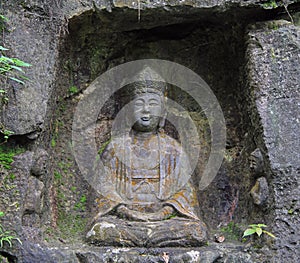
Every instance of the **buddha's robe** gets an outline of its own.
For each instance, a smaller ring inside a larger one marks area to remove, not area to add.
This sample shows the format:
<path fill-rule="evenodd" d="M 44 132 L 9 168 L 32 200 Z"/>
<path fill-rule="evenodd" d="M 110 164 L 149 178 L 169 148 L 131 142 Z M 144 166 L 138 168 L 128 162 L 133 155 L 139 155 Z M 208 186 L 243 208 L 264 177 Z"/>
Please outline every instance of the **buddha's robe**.
<path fill-rule="evenodd" d="M 191 170 L 187 156 L 177 141 L 164 134 L 154 134 L 146 138 L 129 136 L 123 136 L 113 139 L 103 153 L 101 158 L 105 166 L 106 172 L 101 181 L 102 185 L 102 197 L 98 199 L 98 213 L 94 221 L 95 225 L 88 234 L 89 241 L 92 243 L 108 245 L 149 246 L 156 246 L 179 245 L 183 242 L 188 245 L 198 245 L 204 242 L 206 235 L 206 228 L 197 215 L 195 208 L 198 204 L 195 191 L 190 182 Z M 114 209 L 120 205 L 124 205 L 133 210 L 147 214 L 156 212 L 167 205 L 173 207 L 177 214 L 171 218 L 156 222 L 141 222 L 125 220 L 114 215 Z M 170 228 L 173 224 L 175 228 L 174 235 L 170 235 Z M 173 240 L 181 240 L 179 243 Z M 97 232 L 94 236 L 92 231 Z"/>

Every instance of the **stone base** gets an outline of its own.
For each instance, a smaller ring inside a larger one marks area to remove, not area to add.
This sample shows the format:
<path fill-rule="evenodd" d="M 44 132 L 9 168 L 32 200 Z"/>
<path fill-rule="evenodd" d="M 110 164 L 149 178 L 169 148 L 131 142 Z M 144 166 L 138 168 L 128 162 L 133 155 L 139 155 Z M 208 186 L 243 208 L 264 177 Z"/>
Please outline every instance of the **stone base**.
<path fill-rule="evenodd" d="M 213 243 L 203 247 L 172 248 L 168 247 L 162 248 L 126 248 L 104 247 L 98 247 L 81 244 L 74 244 L 73 246 L 59 245 L 53 247 L 45 246 L 34 243 L 24 242 L 22 246 L 17 250 L 17 254 L 11 254 L 12 250 L 6 252 L 17 261 L 10 262 L 27 263 L 38 263 L 42 262 L 53 263 L 103 263 L 113 262 L 126 263 L 184 263 L 242 263 L 269 262 L 275 262 L 267 248 L 263 248 L 259 252 L 250 247 L 246 248 L 246 245 L 229 243 Z"/>
<path fill-rule="evenodd" d="M 199 247 L 206 244 L 207 240 L 207 229 L 204 223 L 198 220 L 189 219 L 176 217 L 171 219 L 157 222 L 144 222 L 123 220 L 113 216 L 112 216 L 102 218 L 102 220 L 95 224 L 87 234 L 87 242 L 94 245 L 101 246 L 133 247 L 190 247 L 194 246 Z"/>
<path fill-rule="evenodd" d="M 89 263 L 94 262 L 112 262 L 135 263 L 159 263 L 157 262 L 166 263 L 166 262 L 173 263 L 208 263 L 225 262 L 248 263 L 252 263 L 251 257 L 249 254 L 237 251 L 228 253 L 225 257 L 224 251 L 227 249 L 219 249 L 215 248 L 154 248 L 150 249 L 136 248 L 108 248 L 100 255 L 93 252 L 80 252 L 75 255 L 83 262 Z"/>

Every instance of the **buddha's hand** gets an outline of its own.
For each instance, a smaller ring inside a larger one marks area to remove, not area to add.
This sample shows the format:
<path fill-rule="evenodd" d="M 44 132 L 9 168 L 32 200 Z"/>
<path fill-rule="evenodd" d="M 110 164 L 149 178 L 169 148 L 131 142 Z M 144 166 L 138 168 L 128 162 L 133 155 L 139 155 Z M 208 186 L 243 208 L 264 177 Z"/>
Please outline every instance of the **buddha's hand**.
<path fill-rule="evenodd" d="M 133 221 L 147 221 L 147 219 L 146 214 L 138 211 L 132 210 L 127 207 L 124 205 L 120 205 L 117 209 L 117 213 L 119 217 L 123 217 Z"/>
<path fill-rule="evenodd" d="M 147 221 L 161 221 L 167 219 L 173 214 L 175 214 L 176 211 L 175 210 L 172 206 L 167 206 L 169 205 L 165 206 L 157 212 L 155 213 L 150 213 L 146 214 L 147 216 Z"/>
<path fill-rule="evenodd" d="M 138 221 L 159 221 L 163 220 L 167 218 L 175 212 L 174 208 L 170 206 L 165 206 L 157 212 L 153 213 L 143 213 L 138 211 L 132 210 L 128 208 L 124 205 L 120 205 L 117 209 L 117 212 L 120 217 L 125 217 L 129 219 L 129 220 Z"/>

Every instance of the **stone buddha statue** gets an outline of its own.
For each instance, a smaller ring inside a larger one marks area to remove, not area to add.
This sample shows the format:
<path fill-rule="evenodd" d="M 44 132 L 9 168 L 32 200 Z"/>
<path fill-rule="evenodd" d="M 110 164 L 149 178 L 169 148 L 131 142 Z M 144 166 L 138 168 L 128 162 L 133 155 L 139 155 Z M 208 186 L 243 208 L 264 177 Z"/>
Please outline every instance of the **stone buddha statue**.
<path fill-rule="evenodd" d="M 157 247 L 180 246 L 198 246 L 204 244 L 207 239 L 207 228 L 197 215 L 196 210 L 198 203 L 195 191 L 191 183 L 190 177 L 192 173 L 187 156 L 178 142 L 163 132 L 165 111 L 164 107 L 166 83 L 148 80 L 155 72 L 149 68 L 146 68 L 139 73 L 140 81 L 133 84 L 133 106 L 128 116 L 133 117 L 132 126 L 130 132 L 113 138 L 102 154 L 101 158 L 107 172 L 101 179 L 105 185 L 105 191 L 97 200 L 98 213 L 94 219 L 86 237 L 88 243 L 103 246 L 124 246 Z"/>

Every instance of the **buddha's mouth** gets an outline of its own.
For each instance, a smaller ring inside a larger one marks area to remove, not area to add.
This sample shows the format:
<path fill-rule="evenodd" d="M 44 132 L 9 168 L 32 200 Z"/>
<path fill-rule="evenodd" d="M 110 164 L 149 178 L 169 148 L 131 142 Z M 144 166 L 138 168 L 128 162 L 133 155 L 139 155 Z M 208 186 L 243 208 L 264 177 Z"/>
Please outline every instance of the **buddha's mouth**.
<path fill-rule="evenodd" d="M 140 120 L 145 121 L 149 121 L 150 120 L 150 116 L 145 116 L 140 118 L 142 119 Z"/>

